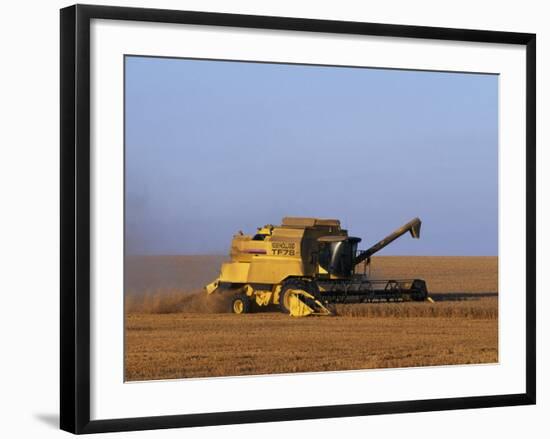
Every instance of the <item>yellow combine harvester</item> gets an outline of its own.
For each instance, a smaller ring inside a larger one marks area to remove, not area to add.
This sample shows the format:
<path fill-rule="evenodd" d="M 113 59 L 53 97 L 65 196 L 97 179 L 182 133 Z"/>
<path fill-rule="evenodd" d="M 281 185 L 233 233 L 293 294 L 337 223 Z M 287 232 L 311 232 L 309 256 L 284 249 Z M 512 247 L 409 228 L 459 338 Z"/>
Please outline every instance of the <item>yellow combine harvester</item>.
<path fill-rule="evenodd" d="M 229 290 L 234 295 L 231 306 L 234 313 L 240 314 L 250 312 L 252 308 L 276 305 L 284 312 L 293 316 L 322 315 L 331 315 L 330 303 L 358 303 L 380 301 L 425 300 L 429 298 L 426 283 L 420 279 L 394 280 L 373 280 L 365 273 L 371 256 L 408 231 L 413 238 L 419 238 L 421 222 L 417 217 L 363 252 L 356 250 L 361 238 L 348 236 L 347 230 L 341 229 L 339 220 L 295 217 L 284 217 L 281 226 L 267 225 L 258 229 L 256 235 L 246 235 L 241 232 L 233 237 L 230 254 L 232 261 L 222 264 L 220 276 L 206 287 L 208 294 Z M 363 273 L 356 273 L 356 268 L 363 262 Z"/>

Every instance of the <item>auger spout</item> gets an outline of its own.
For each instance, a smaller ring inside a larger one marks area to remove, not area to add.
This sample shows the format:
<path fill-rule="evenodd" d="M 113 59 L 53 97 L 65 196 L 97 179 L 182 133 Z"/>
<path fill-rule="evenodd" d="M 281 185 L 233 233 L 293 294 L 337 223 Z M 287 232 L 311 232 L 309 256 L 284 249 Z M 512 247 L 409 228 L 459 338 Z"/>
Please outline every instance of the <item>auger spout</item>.
<path fill-rule="evenodd" d="M 355 265 L 356 265 L 366 260 L 379 251 L 404 234 L 410 232 L 412 237 L 417 239 L 420 237 L 421 221 L 418 217 L 410 221 L 381 240 L 379 241 L 368 249 L 359 253 L 355 259 Z"/>

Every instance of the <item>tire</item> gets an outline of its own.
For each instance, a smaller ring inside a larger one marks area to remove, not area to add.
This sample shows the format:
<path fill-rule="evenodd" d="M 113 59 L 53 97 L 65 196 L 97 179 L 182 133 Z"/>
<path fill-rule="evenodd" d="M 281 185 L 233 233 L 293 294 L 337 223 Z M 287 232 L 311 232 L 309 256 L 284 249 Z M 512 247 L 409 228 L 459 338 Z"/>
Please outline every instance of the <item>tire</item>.
<path fill-rule="evenodd" d="M 279 307 L 280 311 L 286 314 L 290 314 L 290 310 L 288 308 L 285 304 L 286 298 L 286 292 L 289 290 L 296 289 L 305 291 L 311 294 L 316 297 L 319 296 L 316 294 L 317 290 L 316 285 L 312 285 L 312 282 L 307 282 L 301 279 L 296 279 L 295 278 L 284 281 L 281 290 L 279 294 Z"/>
<path fill-rule="evenodd" d="M 250 312 L 251 305 L 251 301 L 249 297 L 245 294 L 237 294 L 233 299 L 231 305 L 231 311 L 236 314 L 245 314 Z"/>

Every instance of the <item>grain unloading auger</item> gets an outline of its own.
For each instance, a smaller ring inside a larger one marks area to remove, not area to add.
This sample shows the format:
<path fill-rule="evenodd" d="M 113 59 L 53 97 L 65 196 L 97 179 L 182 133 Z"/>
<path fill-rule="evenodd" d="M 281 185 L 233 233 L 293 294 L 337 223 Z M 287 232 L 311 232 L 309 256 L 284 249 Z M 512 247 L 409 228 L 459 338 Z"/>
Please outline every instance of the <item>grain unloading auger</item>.
<path fill-rule="evenodd" d="M 331 315 L 330 303 L 359 303 L 383 301 L 429 300 L 425 281 L 420 279 L 384 280 L 372 280 L 366 273 L 366 267 L 370 262 L 370 257 L 407 232 L 414 238 L 420 238 L 420 218 L 415 218 L 363 252 L 357 249 L 361 238 L 348 236 L 347 230 L 341 229 L 339 220 L 295 217 L 285 217 L 279 226 L 267 225 L 258 229 L 255 235 L 246 235 L 241 232 L 233 237 L 230 253 L 231 261 L 222 264 L 220 276 L 205 287 L 208 294 L 225 292 L 232 295 L 231 309 L 236 314 L 246 313 L 257 307 L 279 306 L 280 310 L 293 316 L 322 315 Z M 363 268 L 363 273 L 357 273 L 360 264 Z"/>

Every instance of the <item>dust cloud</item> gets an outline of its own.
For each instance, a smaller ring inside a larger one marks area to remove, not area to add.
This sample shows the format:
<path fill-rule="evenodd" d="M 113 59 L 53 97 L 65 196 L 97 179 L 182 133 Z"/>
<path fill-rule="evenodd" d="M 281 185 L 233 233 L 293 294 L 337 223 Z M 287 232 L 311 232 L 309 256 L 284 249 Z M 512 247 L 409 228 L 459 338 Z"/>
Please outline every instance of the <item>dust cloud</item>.
<path fill-rule="evenodd" d="M 177 289 L 157 289 L 157 290 L 138 295 L 130 295 L 125 298 L 125 309 L 127 313 L 163 314 L 178 313 L 220 313 L 229 312 L 232 295 L 227 292 L 215 292 L 208 295 L 204 289 L 189 291 Z"/>

